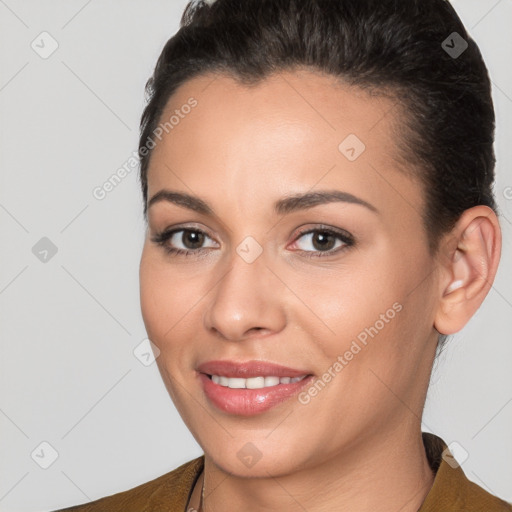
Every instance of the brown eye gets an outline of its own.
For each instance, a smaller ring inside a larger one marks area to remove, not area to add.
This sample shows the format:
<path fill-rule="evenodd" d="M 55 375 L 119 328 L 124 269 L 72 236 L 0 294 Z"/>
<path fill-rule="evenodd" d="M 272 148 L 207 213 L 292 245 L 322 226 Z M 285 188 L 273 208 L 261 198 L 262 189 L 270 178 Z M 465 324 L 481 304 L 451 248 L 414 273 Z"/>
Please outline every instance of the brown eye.
<path fill-rule="evenodd" d="M 322 228 L 313 229 L 300 233 L 294 244 L 302 252 L 306 253 L 306 257 L 319 257 L 333 255 L 356 244 L 353 238 L 348 232 L 339 232 L 332 229 Z M 300 239 L 304 241 L 299 243 Z"/>
<path fill-rule="evenodd" d="M 152 241 L 158 245 L 162 246 L 168 254 L 179 255 L 190 255 L 202 253 L 212 247 L 216 247 L 216 243 L 204 232 L 198 229 L 184 228 L 172 229 L 161 232 L 152 237 Z M 203 246 L 209 240 L 209 245 Z"/>

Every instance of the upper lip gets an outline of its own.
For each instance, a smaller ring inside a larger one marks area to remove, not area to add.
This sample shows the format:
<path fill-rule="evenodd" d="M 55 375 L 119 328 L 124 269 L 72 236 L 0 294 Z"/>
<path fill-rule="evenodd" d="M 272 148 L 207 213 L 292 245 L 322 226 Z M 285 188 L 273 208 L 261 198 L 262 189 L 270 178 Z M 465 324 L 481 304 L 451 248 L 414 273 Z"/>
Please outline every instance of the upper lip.
<path fill-rule="evenodd" d="M 225 360 L 213 360 L 201 364 L 196 368 L 200 372 L 209 375 L 217 375 L 232 378 L 248 378 L 260 376 L 295 377 L 306 375 L 310 375 L 310 372 L 291 368 L 265 361 L 253 360 L 244 362 L 240 362 Z"/>

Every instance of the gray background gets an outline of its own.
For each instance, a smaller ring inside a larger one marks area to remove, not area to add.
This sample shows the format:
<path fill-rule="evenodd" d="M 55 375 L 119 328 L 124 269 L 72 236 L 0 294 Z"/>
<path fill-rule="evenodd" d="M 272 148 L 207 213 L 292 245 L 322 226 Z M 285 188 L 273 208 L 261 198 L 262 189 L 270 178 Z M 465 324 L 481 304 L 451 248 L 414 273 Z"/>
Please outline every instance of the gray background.
<path fill-rule="evenodd" d="M 160 379 L 156 364 L 145 366 L 132 352 L 146 337 L 140 311 L 138 288 L 138 266 L 143 240 L 142 206 L 135 168 L 104 200 L 96 200 L 92 193 L 132 156 L 137 147 L 138 125 L 144 102 L 143 87 L 165 42 L 176 30 L 186 0 L 116 1 L 54 1 L 0 0 L 0 224 L 2 237 L 0 275 L 0 511 L 44 511 L 91 500 L 133 487 L 167 472 L 202 453 L 175 410 Z M 500 271 L 487 300 L 465 329 L 454 337 L 435 369 L 425 411 L 423 429 L 440 435 L 447 443 L 456 442 L 469 454 L 462 466 L 469 479 L 512 502 L 512 343 L 512 278 L 511 251 L 512 229 L 512 79 L 510 60 L 512 53 L 512 0 L 457 0 L 454 5 L 483 54 L 491 74 L 497 118 L 497 174 L 496 193 L 503 215 L 504 246 Z M 45 236 L 58 248 L 44 263 L 33 252 L 33 247 Z M 49 52 L 53 43 L 49 36 L 38 36 L 46 30 L 60 46 L 45 59 L 31 47 L 32 41 L 39 52 Z M 46 470 L 41 467 L 52 462 L 52 449 L 40 443 L 48 442 L 59 456 Z"/>

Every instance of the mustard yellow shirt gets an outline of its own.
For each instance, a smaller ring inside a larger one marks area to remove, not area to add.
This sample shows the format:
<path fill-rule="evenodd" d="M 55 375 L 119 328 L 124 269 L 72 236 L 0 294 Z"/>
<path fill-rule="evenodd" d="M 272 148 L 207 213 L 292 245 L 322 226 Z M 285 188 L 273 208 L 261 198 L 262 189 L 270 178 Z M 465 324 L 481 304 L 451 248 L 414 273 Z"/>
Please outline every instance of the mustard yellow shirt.
<path fill-rule="evenodd" d="M 59 510 L 55 512 L 185 512 L 194 485 L 204 466 L 204 455 L 188 462 L 168 473 L 132 489 L 102 498 L 89 503 Z M 434 483 L 418 512 L 512 512 L 512 504 L 495 497 L 479 486 L 468 480 L 460 466 L 447 462 L 451 454 L 447 451 L 443 459 L 442 454 L 447 447 L 442 439 L 430 433 L 423 433 L 423 440 L 429 464 L 435 474 Z"/>

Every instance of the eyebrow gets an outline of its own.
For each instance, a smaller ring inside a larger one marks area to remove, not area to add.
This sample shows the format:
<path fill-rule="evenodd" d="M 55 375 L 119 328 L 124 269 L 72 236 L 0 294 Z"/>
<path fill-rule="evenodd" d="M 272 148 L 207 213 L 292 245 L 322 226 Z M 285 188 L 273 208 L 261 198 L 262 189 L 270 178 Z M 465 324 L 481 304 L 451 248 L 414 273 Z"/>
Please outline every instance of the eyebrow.
<path fill-rule="evenodd" d="M 324 191 L 309 192 L 283 197 L 274 203 L 274 210 L 276 214 L 285 215 L 296 211 L 308 209 L 320 205 L 335 202 L 341 202 L 361 205 L 373 212 L 378 213 L 377 208 L 366 201 L 346 192 L 335 190 L 326 190 Z M 153 205 L 161 201 L 169 202 L 204 215 L 215 215 L 214 210 L 203 200 L 195 196 L 185 193 L 163 189 L 154 194 L 148 202 L 148 209 Z"/>

